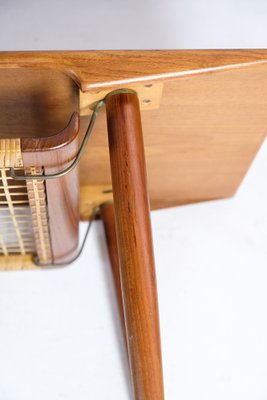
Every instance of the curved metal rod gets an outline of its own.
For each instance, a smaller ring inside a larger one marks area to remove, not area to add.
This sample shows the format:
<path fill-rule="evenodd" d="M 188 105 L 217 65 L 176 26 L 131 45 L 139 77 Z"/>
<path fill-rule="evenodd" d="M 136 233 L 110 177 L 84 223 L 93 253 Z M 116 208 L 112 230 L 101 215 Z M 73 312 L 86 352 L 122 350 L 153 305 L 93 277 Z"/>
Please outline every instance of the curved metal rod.
<path fill-rule="evenodd" d="M 53 262 L 48 264 L 46 263 L 41 263 L 38 258 L 37 256 L 33 257 L 33 261 L 36 266 L 44 268 L 57 267 L 63 267 L 68 265 L 71 264 L 78 259 L 83 251 L 84 248 L 93 222 L 99 210 L 99 207 L 95 207 L 92 212 L 91 217 L 91 219 L 89 220 L 87 228 L 81 245 L 79 250 L 75 256 L 70 260 L 65 262 Z"/>
<path fill-rule="evenodd" d="M 105 103 L 105 100 L 100 100 L 96 105 L 92 115 L 85 135 L 79 150 L 75 159 L 72 164 L 65 169 L 61 171 L 55 173 L 44 175 L 16 175 L 15 169 L 11 167 L 10 170 L 10 176 L 15 180 L 41 180 L 45 179 L 46 180 L 58 178 L 62 177 L 70 172 L 76 167 L 80 160 L 83 154 L 88 141 L 90 137 L 99 111 Z"/>
<path fill-rule="evenodd" d="M 15 180 L 47 180 L 59 178 L 66 175 L 70 172 L 76 167 L 80 160 L 83 154 L 93 129 L 98 113 L 103 106 L 105 105 L 107 98 L 115 94 L 124 93 L 131 93 L 136 94 L 135 90 L 127 89 L 119 89 L 111 92 L 106 95 L 105 98 L 97 102 L 92 115 L 85 135 L 79 150 L 75 159 L 71 165 L 65 169 L 61 171 L 55 173 L 42 175 L 16 175 L 15 169 L 11 167 L 10 170 L 10 176 Z"/>

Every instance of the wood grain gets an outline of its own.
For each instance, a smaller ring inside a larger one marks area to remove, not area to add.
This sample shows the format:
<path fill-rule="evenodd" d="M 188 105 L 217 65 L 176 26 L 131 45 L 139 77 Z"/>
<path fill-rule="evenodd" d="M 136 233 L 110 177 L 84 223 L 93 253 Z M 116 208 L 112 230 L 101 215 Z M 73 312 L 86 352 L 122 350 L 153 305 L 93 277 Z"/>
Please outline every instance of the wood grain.
<path fill-rule="evenodd" d="M 82 91 L 97 91 L 107 89 L 113 90 L 117 87 L 124 87 L 130 84 L 141 82 L 145 83 L 166 80 L 173 80 L 180 76 L 232 68 L 247 68 L 254 65 L 259 66 L 267 64 L 267 50 L 156 50 L 138 51 L 134 50 L 104 51 L 62 51 L 50 52 L 46 51 L 40 52 L 0 52 L 0 68 L 23 68 L 48 69 L 65 72 L 78 84 Z"/>
<path fill-rule="evenodd" d="M 9 138 L 16 137 L 20 138 L 25 137 L 52 136 L 65 128 L 73 113 L 79 111 L 79 89 L 73 80 L 60 71 L 47 69 L 18 68 L 0 69 L 0 128 L 1 138 L 5 137 Z"/>
<path fill-rule="evenodd" d="M 150 217 L 150 210 L 147 190 L 144 151 L 138 97 L 133 94 L 117 94 L 109 97 L 107 101 L 107 115 L 110 157 L 116 225 L 116 235 L 117 239 L 124 312 L 126 326 L 128 350 L 132 377 L 136 399 L 157 400 L 164 400 L 158 311 L 157 294 Z"/>
<path fill-rule="evenodd" d="M 113 280 L 116 293 L 117 300 L 118 306 L 121 322 L 122 330 L 125 340 L 126 350 L 127 348 L 127 339 L 125 321 L 124 315 L 122 293 L 121 282 L 119 264 L 119 257 L 117 244 L 115 222 L 115 218 L 113 202 L 109 201 L 101 204 L 100 209 L 100 215 L 103 222 L 105 233 L 110 262 Z"/>
<path fill-rule="evenodd" d="M 74 111 L 79 111 L 79 88 L 94 97 L 99 92 L 126 87 L 137 88 L 143 85 L 163 84 L 163 91 L 159 109 L 142 111 L 142 118 L 147 165 L 149 190 L 152 208 L 170 207 L 195 202 L 228 197 L 234 194 L 267 134 L 267 88 L 263 83 L 267 78 L 267 50 L 192 50 L 184 51 L 174 50 L 170 51 L 100 51 L 66 52 L 0 52 L 0 127 L 1 137 L 44 136 L 54 135 L 65 127 Z M 101 110 L 92 137 L 81 164 L 81 178 L 82 194 L 88 192 L 87 188 L 111 185 L 105 112 Z M 95 203 L 95 198 L 82 198 L 82 218 L 87 219 L 88 202 Z M 89 117 L 82 117 L 80 136 L 84 134 Z"/>
<path fill-rule="evenodd" d="M 148 176 L 148 185 L 152 209 L 177 206 L 178 205 L 229 197 L 234 195 L 244 177 L 266 136 L 267 130 L 267 86 L 262 84 L 267 80 L 267 67 L 256 67 L 249 69 L 238 69 L 185 77 L 164 84 L 160 110 L 141 111 Z M 91 140 L 81 164 L 81 183 L 82 187 L 98 185 L 110 185 L 111 181 L 109 161 L 105 113 L 103 109 L 98 118 Z M 86 123 L 83 116 L 81 125 Z M 81 197 L 82 205 L 85 200 Z"/>
<path fill-rule="evenodd" d="M 60 178 L 45 181 L 49 222 L 49 227 L 53 258 L 54 262 L 58 262 L 67 261 L 73 257 L 77 250 L 78 245 L 79 219 L 79 181 L 78 170 L 77 168 L 70 173 Z M 21 143 L 23 162 L 25 168 L 36 167 L 44 167 L 44 173 L 49 174 L 63 170 L 73 161 L 78 151 L 79 142 L 78 138 L 79 126 L 79 118 L 77 113 L 74 113 L 66 127 L 56 135 L 48 137 L 26 137 L 22 138 Z"/>

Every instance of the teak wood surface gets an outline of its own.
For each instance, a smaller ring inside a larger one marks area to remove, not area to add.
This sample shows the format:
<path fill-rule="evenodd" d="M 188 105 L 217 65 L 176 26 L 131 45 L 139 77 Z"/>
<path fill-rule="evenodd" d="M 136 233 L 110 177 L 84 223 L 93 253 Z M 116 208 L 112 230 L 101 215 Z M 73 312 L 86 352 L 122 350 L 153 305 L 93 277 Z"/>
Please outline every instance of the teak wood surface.
<path fill-rule="evenodd" d="M 267 119 L 267 88 L 264 83 L 267 78 L 267 50 L 214 50 L 174 51 L 94 51 L 72 52 L 0 52 L 0 131 L 2 136 L 51 136 L 65 128 L 73 113 L 79 110 L 79 98 L 82 90 L 89 98 L 115 89 L 129 87 L 140 93 L 141 108 L 148 176 L 148 184 L 152 209 L 232 196 L 237 189 L 266 135 Z M 81 218 L 87 219 L 93 208 L 103 196 L 97 191 L 101 187 L 111 187 L 105 112 L 103 108 L 98 117 L 94 131 L 80 166 Z M 153 86 L 162 84 L 162 98 L 157 98 L 153 108 L 154 97 Z M 89 117 L 82 111 L 80 137 L 84 134 Z M 86 197 L 89 192 L 92 198 Z"/>
<path fill-rule="evenodd" d="M 69 261 L 76 254 L 79 238 L 79 179 L 78 170 L 77 168 L 70 173 L 62 177 L 55 179 L 46 181 L 46 190 L 47 204 L 49 219 L 49 232 L 53 258 L 54 263 Z M 65 129 L 53 136 L 27 137 L 22 137 L 21 142 L 21 148 L 24 168 L 29 168 L 33 166 L 40 167 L 44 167 L 44 174 L 50 174 L 64 169 L 75 159 L 79 145 L 79 120 L 77 112 L 73 114 Z"/>
<path fill-rule="evenodd" d="M 146 171 L 139 103 L 137 96 L 131 93 L 110 95 L 107 100 L 107 118 L 110 158 L 114 203 L 117 245 L 119 257 L 119 266 L 128 351 L 131 373 L 136 400 L 164 400 L 163 380 L 161 354 L 157 293 L 150 216 L 150 210 L 146 179 Z"/>
<path fill-rule="evenodd" d="M 59 180 L 46 182 L 51 235 L 56 258 L 63 260 L 78 248 L 79 188 L 81 193 L 81 218 L 88 218 L 95 206 L 111 198 L 111 174 L 115 209 L 116 239 L 114 233 L 114 221 L 109 208 L 102 208 L 107 233 L 113 232 L 113 237 L 107 236 L 123 323 L 126 327 L 127 348 L 136 400 L 164 400 L 156 282 L 150 219 L 149 191 L 152 209 L 231 196 L 237 189 L 266 135 L 267 123 L 267 88 L 264 83 L 267 78 L 267 50 L 213 51 L 126 51 L 74 52 L 24 52 L 0 53 L 0 136 L 6 138 L 21 138 L 22 155 L 25 167 L 41 165 L 49 173 L 66 168 L 74 159 L 88 123 L 95 102 L 112 90 L 126 88 L 134 89 L 137 94 L 129 93 L 112 95 L 107 98 L 105 110 L 101 110 L 80 167 L 80 185 L 77 170 Z M 29 255 L 15 263 L 13 256 L 5 261 L 7 267 L 30 269 Z M 146 180 L 144 145 L 148 172 L 148 187 Z M 141 107 L 144 138 L 143 142 L 139 107 Z"/>
<path fill-rule="evenodd" d="M 103 222 L 105 233 L 106 240 L 109 256 L 111 267 L 112 274 L 116 295 L 117 301 L 121 322 L 122 330 L 125 340 L 126 351 L 127 349 L 127 339 L 125 321 L 123 307 L 123 303 L 121 282 L 119 266 L 119 258 L 117 242 L 116 235 L 115 218 L 114 207 L 113 202 L 109 201 L 101 204 L 100 209 L 100 215 Z"/>

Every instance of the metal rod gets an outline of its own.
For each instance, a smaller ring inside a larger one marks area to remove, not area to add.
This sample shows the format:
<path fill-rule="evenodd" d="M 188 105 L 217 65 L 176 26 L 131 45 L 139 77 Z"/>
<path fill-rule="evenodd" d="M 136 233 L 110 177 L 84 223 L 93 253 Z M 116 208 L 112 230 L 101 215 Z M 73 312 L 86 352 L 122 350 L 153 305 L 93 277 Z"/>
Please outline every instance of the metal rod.
<path fill-rule="evenodd" d="M 16 175 L 14 168 L 10 168 L 10 175 L 12 179 L 17 180 L 25 180 L 23 181 L 32 180 L 47 180 L 59 178 L 66 175 L 74 169 L 78 164 L 85 150 L 87 144 L 92 132 L 98 113 L 102 107 L 106 104 L 106 102 L 110 95 L 122 93 L 127 93 L 136 94 L 136 92 L 130 89 L 119 89 L 110 93 L 103 99 L 97 102 L 94 109 L 85 135 L 79 150 L 75 159 L 71 165 L 65 169 L 61 171 L 52 174 L 42 175 Z"/>

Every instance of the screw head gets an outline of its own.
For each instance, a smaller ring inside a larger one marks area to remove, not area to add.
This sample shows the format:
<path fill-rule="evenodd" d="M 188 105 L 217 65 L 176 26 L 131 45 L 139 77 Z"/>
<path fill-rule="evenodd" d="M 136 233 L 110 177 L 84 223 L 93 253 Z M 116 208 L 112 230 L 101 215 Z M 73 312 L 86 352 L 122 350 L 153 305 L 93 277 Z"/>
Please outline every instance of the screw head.
<path fill-rule="evenodd" d="M 142 102 L 144 105 L 147 105 L 151 103 L 151 100 L 149 99 L 143 99 Z"/>

